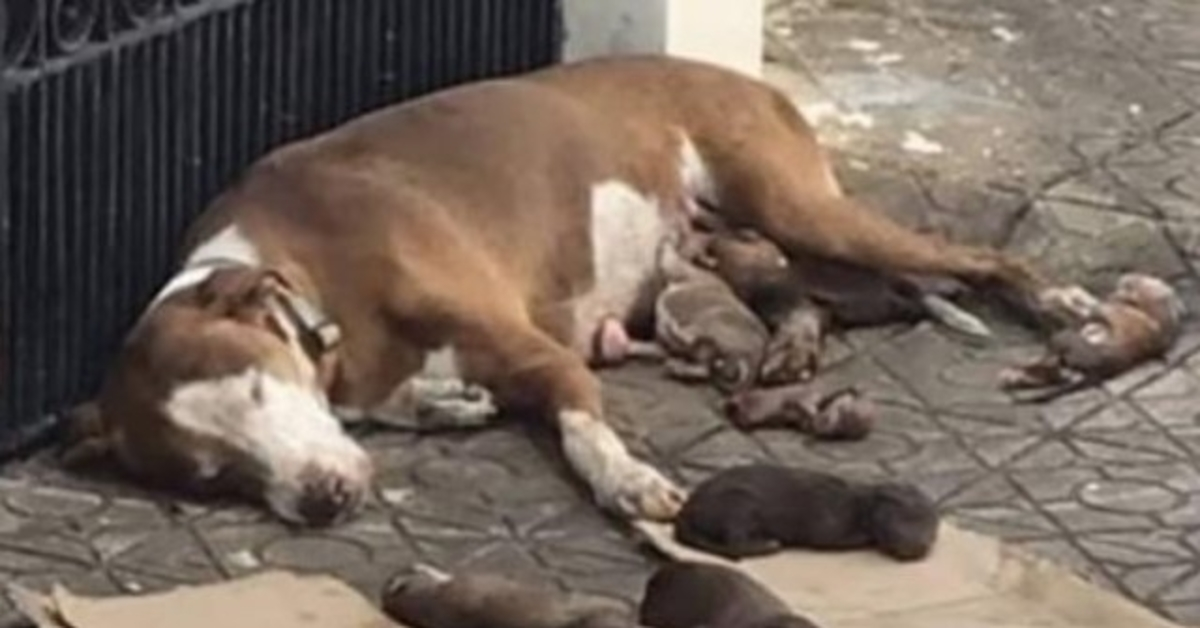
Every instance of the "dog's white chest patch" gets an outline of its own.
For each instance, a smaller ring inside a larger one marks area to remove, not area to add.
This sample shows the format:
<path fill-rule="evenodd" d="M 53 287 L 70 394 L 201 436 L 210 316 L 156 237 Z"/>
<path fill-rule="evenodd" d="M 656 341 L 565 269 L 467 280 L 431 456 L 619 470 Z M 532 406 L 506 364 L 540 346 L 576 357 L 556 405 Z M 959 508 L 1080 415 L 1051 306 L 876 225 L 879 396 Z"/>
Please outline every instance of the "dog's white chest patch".
<path fill-rule="evenodd" d="M 641 290 L 654 272 L 659 247 L 670 234 L 670 226 L 657 199 L 644 195 L 624 182 L 614 180 L 600 183 L 593 187 L 591 198 L 591 233 L 595 284 L 592 291 L 577 300 L 575 310 L 576 344 L 578 349 L 586 349 L 590 344 L 591 335 L 604 317 L 626 317 L 635 303 Z"/>

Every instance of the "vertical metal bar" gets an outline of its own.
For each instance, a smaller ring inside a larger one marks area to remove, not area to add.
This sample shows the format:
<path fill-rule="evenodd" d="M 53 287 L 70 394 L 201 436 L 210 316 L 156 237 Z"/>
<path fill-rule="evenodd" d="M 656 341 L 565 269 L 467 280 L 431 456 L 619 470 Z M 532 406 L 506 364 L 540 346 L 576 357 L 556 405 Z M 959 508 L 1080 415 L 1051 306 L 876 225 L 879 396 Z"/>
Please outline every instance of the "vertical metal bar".
<path fill-rule="evenodd" d="M 4 435 L 9 432 L 8 426 L 14 419 L 14 392 L 12 384 L 13 366 L 16 356 L 14 352 L 13 339 L 16 331 L 13 318 L 14 302 L 11 289 L 12 281 L 11 211 L 13 206 L 13 198 L 9 183 L 11 165 L 9 151 L 9 115 L 10 85 L 7 61 L 4 52 L 4 35 L 8 30 L 7 12 L 3 0 L 0 0 L 0 265 L 0 322 L 0 443 L 5 440 Z"/>

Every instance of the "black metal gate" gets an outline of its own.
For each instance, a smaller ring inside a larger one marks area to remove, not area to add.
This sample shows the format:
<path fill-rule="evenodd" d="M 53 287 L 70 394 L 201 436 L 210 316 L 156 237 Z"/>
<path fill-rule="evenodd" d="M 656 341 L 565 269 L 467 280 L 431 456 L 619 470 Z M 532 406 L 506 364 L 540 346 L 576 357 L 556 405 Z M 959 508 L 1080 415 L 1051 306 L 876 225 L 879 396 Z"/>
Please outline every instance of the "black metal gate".
<path fill-rule="evenodd" d="M 557 61 L 560 45 L 560 14 L 557 0 L 0 0 L 0 369 L 0 459 L 48 431 L 56 423 L 52 413 L 90 393 L 121 336 L 169 270 L 173 251 L 186 224 L 237 171 L 269 147 L 332 125 L 362 111 L 465 80 L 525 70 Z"/>

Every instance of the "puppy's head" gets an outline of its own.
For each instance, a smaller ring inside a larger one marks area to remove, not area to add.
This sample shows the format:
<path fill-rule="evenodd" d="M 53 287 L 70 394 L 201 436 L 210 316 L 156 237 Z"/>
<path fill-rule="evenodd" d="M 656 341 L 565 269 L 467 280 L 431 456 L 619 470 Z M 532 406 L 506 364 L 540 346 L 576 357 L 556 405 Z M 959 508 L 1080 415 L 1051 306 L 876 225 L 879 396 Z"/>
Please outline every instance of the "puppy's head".
<path fill-rule="evenodd" d="M 838 394 L 826 399 L 819 405 L 818 410 L 811 419 L 811 432 L 814 437 L 832 440 L 860 440 L 869 435 L 873 428 L 879 411 L 877 406 L 870 400 L 861 396 L 856 390 L 851 389 L 842 394 Z"/>
<path fill-rule="evenodd" d="M 1166 329 L 1176 329 L 1186 314 L 1186 308 L 1182 300 L 1172 286 L 1158 278 L 1144 274 L 1126 273 L 1119 278 L 1116 287 L 1110 297 L 1110 301 L 1126 304 L 1143 311 Z"/>
<path fill-rule="evenodd" d="M 788 258 L 773 242 L 756 232 L 747 229 L 716 234 L 708 238 L 696 263 L 718 275 L 740 294 L 744 294 L 786 282 L 790 274 L 790 263 Z"/>
<path fill-rule="evenodd" d="M 913 485 L 894 483 L 884 483 L 873 488 L 873 501 L 869 517 L 870 532 L 878 550 L 898 560 L 909 561 L 924 558 L 932 548 L 938 532 L 939 518 L 935 504 L 921 491 Z"/>

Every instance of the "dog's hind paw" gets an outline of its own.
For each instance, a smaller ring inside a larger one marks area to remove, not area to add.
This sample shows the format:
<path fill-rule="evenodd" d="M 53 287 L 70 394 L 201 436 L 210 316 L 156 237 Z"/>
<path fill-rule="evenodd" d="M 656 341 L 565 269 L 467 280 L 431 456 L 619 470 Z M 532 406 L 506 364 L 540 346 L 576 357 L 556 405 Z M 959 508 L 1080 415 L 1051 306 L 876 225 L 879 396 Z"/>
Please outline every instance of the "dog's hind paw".
<path fill-rule="evenodd" d="M 425 429 L 458 429 L 480 427 L 488 424 L 490 420 L 498 411 L 490 393 L 481 389 L 482 393 L 475 392 L 469 396 L 424 399 L 418 400 L 415 410 L 418 421 Z"/>

